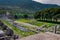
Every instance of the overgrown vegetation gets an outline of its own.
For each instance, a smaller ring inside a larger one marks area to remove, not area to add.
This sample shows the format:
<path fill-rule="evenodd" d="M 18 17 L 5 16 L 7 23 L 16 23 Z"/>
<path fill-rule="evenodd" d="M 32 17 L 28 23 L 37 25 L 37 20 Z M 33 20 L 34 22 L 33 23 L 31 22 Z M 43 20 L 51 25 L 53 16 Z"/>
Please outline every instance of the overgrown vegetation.
<path fill-rule="evenodd" d="M 29 23 L 29 24 L 34 25 L 40 27 L 44 25 L 46 25 L 46 27 L 51 27 L 55 25 L 56 24 L 50 23 L 39 21 L 37 21 L 33 19 L 27 19 L 29 20 L 25 19 L 20 19 L 16 21 L 20 22 Z"/>
<path fill-rule="evenodd" d="M 56 21 L 56 23 L 59 19 L 60 21 L 60 8 L 47 8 L 49 9 L 44 9 L 40 11 L 36 12 L 37 13 L 33 16 L 37 19 L 44 20 L 52 21 Z"/>
<path fill-rule="evenodd" d="M 15 27 L 11 25 L 8 21 L 4 20 L 0 20 L 11 29 L 13 30 L 15 34 L 21 36 L 19 37 L 23 37 L 35 34 L 35 33 L 31 31 L 27 32 L 22 31 Z"/>

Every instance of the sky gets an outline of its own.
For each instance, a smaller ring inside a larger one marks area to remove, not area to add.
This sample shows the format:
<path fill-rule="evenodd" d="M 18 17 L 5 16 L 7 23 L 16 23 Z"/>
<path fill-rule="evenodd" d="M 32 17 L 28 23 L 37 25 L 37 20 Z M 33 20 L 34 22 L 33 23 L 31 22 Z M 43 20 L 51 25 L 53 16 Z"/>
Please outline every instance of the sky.
<path fill-rule="evenodd" d="M 38 2 L 45 4 L 56 4 L 60 6 L 60 0 L 32 0 Z"/>

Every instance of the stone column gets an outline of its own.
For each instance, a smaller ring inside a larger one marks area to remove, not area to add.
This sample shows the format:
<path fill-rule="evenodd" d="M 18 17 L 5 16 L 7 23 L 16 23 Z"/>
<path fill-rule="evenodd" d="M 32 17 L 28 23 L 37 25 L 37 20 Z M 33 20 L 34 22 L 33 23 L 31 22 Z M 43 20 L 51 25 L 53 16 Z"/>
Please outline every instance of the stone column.
<path fill-rule="evenodd" d="M 57 31 L 57 25 L 55 25 L 54 28 L 54 32 L 56 35 Z"/>

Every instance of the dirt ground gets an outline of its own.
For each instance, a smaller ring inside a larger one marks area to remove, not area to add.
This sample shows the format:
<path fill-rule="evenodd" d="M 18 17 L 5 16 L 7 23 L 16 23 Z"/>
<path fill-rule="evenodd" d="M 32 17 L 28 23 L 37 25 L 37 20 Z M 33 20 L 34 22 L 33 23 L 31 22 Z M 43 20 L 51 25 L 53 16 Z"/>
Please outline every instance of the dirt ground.
<path fill-rule="evenodd" d="M 42 33 L 33 35 L 20 39 L 21 40 L 60 40 L 60 35 L 52 33 L 46 32 L 47 33 Z"/>

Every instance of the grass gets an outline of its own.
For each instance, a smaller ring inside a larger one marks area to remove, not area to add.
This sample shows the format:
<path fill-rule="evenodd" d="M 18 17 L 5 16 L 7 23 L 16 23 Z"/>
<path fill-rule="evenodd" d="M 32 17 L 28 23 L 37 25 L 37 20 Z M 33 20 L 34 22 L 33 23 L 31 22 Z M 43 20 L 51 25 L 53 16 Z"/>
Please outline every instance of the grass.
<path fill-rule="evenodd" d="M 11 29 L 15 32 L 13 33 L 22 37 L 24 37 L 35 34 L 35 33 L 31 31 L 29 32 L 24 32 L 13 26 L 7 21 L 5 20 L 0 20 Z"/>
<path fill-rule="evenodd" d="M 17 21 L 27 23 L 38 26 L 40 26 L 44 24 L 41 22 L 37 22 L 36 20 L 28 19 L 18 19 L 20 20 L 15 20 Z"/>
<path fill-rule="evenodd" d="M 39 27 L 43 25 L 46 25 L 47 28 L 50 27 L 54 26 L 56 24 L 44 22 L 34 20 L 28 19 L 30 20 L 26 19 L 20 19 L 15 21 L 27 23 L 38 26 Z"/>
<path fill-rule="evenodd" d="M 32 30 L 34 31 L 35 29 L 34 28 L 29 26 L 30 27 L 26 26 L 23 25 L 23 27 L 27 29 Z"/>

